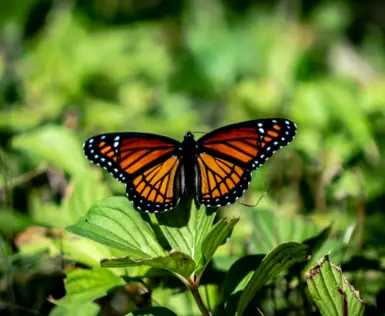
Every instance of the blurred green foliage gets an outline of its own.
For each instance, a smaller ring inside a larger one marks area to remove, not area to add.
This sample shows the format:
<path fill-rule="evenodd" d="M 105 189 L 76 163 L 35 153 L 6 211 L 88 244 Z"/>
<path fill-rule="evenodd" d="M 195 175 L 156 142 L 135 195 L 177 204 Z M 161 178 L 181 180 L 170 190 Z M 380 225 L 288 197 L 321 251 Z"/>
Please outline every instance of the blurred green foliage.
<path fill-rule="evenodd" d="M 243 202 L 258 205 L 252 209 L 238 204 L 222 209 L 222 215 L 241 217 L 228 243 L 220 247 L 202 278 L 204 301 L 213 308 L 221 301 L 226 272 L 241 256 L 268 253 L 279 244 L 291 241 L 306 242 L 331 224 L 327 239 L 311 258 L 310 265 L 329 252 L 332 263 L 340 264 L 347 277 L 368 303 L 367 314 L 385 314 L 385 229 L 385 159 L 385 22 L 382 2 L 336 1 L 282 1 L 187 0 L 178 2 L 170 0 L 147 1 L 87 0 L 16 0 L 0 2 L 0 247 L 0 313 L 6 315 L 73 315 L 62 302 L 66 290 L 71 292 L 70 278 L 87 274 L 85 288 L 97 283 L 100 258 L 122 255 L 118 251 L 63 231 L 64 227 L 75 224 L 95 202 L 111 195 L 122 195 L 125 188 L 113 178 L 88 164 L 82 152 L 82 142 L 92 135 L 103 132 L 134 131 L 157 133 L 181 140 L 186 131 L 205 132 L 229 123 L 272 116 L 287 117 L 297 123 L 298 133 L 292 144 L 278 153 L 256 173 Z M 87 293 L 98 302 L 76 307 L 81 315 L 123 315 L 141 307 L 166 306 L 179 315 L 199 315 L 188 292 L 182 291 L 182 286 L 155 269 L 136 267 L 119 271 L 132 281 L 121 287 L 121 278 L 110 274 L 114 287 L 99 288 L 99 293 Z M 268 315 L 305 315 L 309 310 L 298 302 L 307 300 L 288 288 L 300 288 L 298 280 L 290 274 L 259 289 L 256 305 Z M 147 292 L 136 278 L 146 281 Z"/>

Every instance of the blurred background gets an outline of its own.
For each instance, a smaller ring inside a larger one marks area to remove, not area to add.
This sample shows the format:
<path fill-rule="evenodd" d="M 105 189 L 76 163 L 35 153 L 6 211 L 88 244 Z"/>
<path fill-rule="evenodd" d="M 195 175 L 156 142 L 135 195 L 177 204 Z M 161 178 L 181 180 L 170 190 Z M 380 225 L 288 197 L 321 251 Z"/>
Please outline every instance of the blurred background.
<path fill-rule="evenodd" d="M 68 265 L 92 267 L 91 250 L 84 245 L 75 250 L 66 245 L 62 229 L 78 220 L 97 199 L 112 195 L 123 195 L 125 188 L 109 175 L 91 166 L 82 153 L 82 142 L 97 133 L 124 131 L 152 132 L 182 140 L 186 130 L 206 132 L 230 123 L 266 117 L 287 117 L 298 124 L 297 138 L 255 173 L 251 187 L 242 201 L 253 204 L 262 198 L 254 210 L 238 204 L 221 210 L 222 214 L 233 214 L 242 217 L 229 244 L 221 248 L 214 260 L 210 288 L 214 298 L 219 297 L 221 277 L 235 259 L 247 253 L 265 253 L 284 240 L 301 241 L 331 224 L 331 236 L 316 260 L 331 251 L 331 261 L 341 265 L 349 280 L 368 303 L 371 315 L 385 313 L 385 159 L 385 4 L 379 0 L 362 1 L 236 0 L 15 0 L 0 2 L 0 266 L 0 315 L 48 315 L 55 308 L 48 298 L 60 299 L 65 294 L 63 269 Z M 98 301 L 103 315 L 121 315 L 143 304 L 144 297 L 134 288 L 114 290 Z M 301 310 L 294 299 L 283 298 L 277 294 L 282 284 L 275 283 L 265 290 L 260 303 L 267 315 L 299 315 Z M 178 315 L 190 315 L 192 301 L 166 286 L 159 291 L 154 283 L 152 300 L 174 309 Z"/>

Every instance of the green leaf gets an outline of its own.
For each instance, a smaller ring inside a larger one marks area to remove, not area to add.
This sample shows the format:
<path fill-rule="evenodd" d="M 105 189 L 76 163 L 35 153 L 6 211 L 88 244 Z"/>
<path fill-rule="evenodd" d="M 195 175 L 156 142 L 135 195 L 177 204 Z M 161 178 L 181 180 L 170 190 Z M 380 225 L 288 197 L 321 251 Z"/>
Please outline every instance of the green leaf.
<path fill-rule="evenodd" d="M 176 274 L 184 276 L 185 278 L 189 278 L 193 272 L 196 266 L 194 261 L 188 256 L 183 253 L 178 252 L 174 252 L 166 256 L 159 257 L 148 259 L 136 259 L 128 257 L 108 258 L 101 260 L 101 266 L 106 267 L 125 267 L 141 265 L 145 265 L 150 266 L 156 268 L 164 269 Z"/>
<path fill-rule="evenodd" d="M 99 314 L 100 310 L 100 306 L 94 303 L 85 303 L 85 304 L 73 306 L 62 306 L 58 305 L 53 308 L 50 313 L 49 316 L 71 316 L 75 315 L 90 316 L 96 316 Z"/>
<path fill-rule="evenodd" d="M 63 127 L 49 125 L 38 129 L 35 131 L 27 134 L 23 134 L 15 137 L 12 142 L 13 147 L 21 150 L 29 154 L 34 159 L 37 161 L 46 161 L 52 164 L 58 168 L 62 169 L 71 174 L 82 173 L 84 169 L 88 166 L 83 154 L 81 144 L 74 133 L 70 130 Z"/>
<path fill-rule="evenodd" d="M 306 275 L 307 282 L 309 291 L 314 301 L 322 315 L 327 316 L 342 316 L 351 315 L 360 316 L 364 314 L 365 306 L 365 302 L 359 297 L 359 293 L 353 287 L 346 279 L 343 275 L 341 269 L 335 265 L 329 262 L 329 258 L 327 255 L 320 260 L 316 266 L 309 271 Z"/>
<path fill-rule="evenodd" d="M 308 252 L 307 246 L 298 243 L 290 242 L 281 245 L 277 247 L 263 259 L 262 263 L 258 267 L 241 295 L 238 305 L 237 311 L 237 315 L 242 315 L 248 305 L 260 288 L 270 280 L 275 277 L 281 272 L 288 268 L 295 263 L 301 262 L 306 260 Z"/>
<path fill-rule="evenodd" d="M 171 247 L 175 250 L 184 253 L 192 258 L 196 263 L 200 261 L 202 256 L 202 252 L 201 248 L 204 239 L 208 233 L 212 226 L 216 213 L 211 210 L 201 207 L 198 209 L 191 207 L 191 200 L 190 203 L 181 203 L 176 209 L 158 216 L 157 219 L 161 230 Z"/>
<path fill-rule="evenodd" d="M 309 243 L 310 249 L 311 258 L 306 268 L 306 269 L 310 269 L 312 265 L 316 264 L 316 259 L 322 256 L 323 254 L 328 253 L 330 258 L 336 263 L 339 264 L 345 261 L 349 258 L 350 254 L 347 250 L 349 247 L 354 232 L 355 224 L 351 224 L 346 230 L 342 231 L 338 231 L 338 233 L 334 233 L 329 235 L 328 239 L 323 242 L 318 249 L 313 247 Z M 304 242 L 308 244 L 309 240 L 308 240 Z"/>
<path fill-rule="evenodd" d="M 231 294 L 244 289 L 250 279 L 251 276 L 249 277 L 250 272 L 255 271 L 262 261 L 264 257 L 263 255 L 249 255 L 241 258 L 234 263 L 230 268 L 227 274 L 224 284 L 224 288 L 223 295 L 224 301 L 228 300 Z"/>
<path fill-rule="evenodd" d="M 135 311 L 128 314 L 125 316 L 178 316 L 174 312 L 167 308 L 163 307 L 152 307 L 150 308 L 146 308 Z"/>
<path fill-rule="evenodd" d="M 153 301 L 158 303 L 161 306 L 166 306 L 174 311 L 178 315 L 201 315 L 198 307 L 190 291 L 179 292 L 169 288 L 163 287 L 157 287 L 153 289 L 152 296 Z M 201 295 L 203 292 L 200 286 Z"/>
<path fill-rule="evenodd" d="M 292 217 L 276 212 L 266 211 L 251 209 L 248 213 L 253 224 L 253 245 L 255 249 L 255 253 L 267 254 L 280 244 L 288 242 L 301 242 L 318 234 L 320 230 L 316 225 L 310 222 L 303 217 L 298 216 L 296 217 Z"/>
<path fill-rule="evenodd" d="M 200 272 L 203 272 L 204 267 L 208 264 L 218 247 L 224 243 L 226 239 L 231 233 L 234 227 L 239 220 L 239 218 L 228 219 L 226 218 L 222 218 L 214 225 L 203 241 L 201 247 L 202 251 L 202 255 L 201 260 L 198 264 L 197 271 L 198 276 Z"/>
<path fill-rule="evenodd" d="M 110 247 L 125 251 L 131 257 L 142 259 L 163 256 L 165 253 L 159 244 L 151 227 L 148 223 L 144 221 L 139 213 L 133 209 L 129 201 L 123 197 L 110 197 L 94 204 L 89 211 L 85 219 L 74 225 L 67 227 L 68 231 L 93 240 Z"/>
<path fill-rule="evenodd" d="M 81 263 L 90 267 L 100 267 L 100 260 L 113 255 L 111 252 L 112 249 L 105 246 L 92 240 L 75 235 L 65 232 L 63 235 L 62 239 L 57 240 L 57 244 L 62 247 L 62 251 L 65 256 L 79 263 Z"/>
<path fill-rule="evenodd" d="M 122 278 L 116 275 L 108 269 L 100 268 L 96 268 L 92 270 L 79 269 L 67 270 L 66 272 L 67 276 L 65 280 L 64 280 L 66 292 L 66 296 L 59 300 L 55 301 L 59 306 L 72 307 L 76 305 L 81 305 L 93 301 L 106 295 L 108 291 L 115 287 L 124 285 L 125 283 Z"/>
<path fill-rule="evenodd" d="M 72 187 L 72 193 L 69 198 L 64 201 L 63 206 L 64 211 L 69 212 L 70 216 L 72 222 L 67 225 L 76 223 L 80 218 L 86 215 L 92 204 L 107 197 L 109 192 L 106 186 L 100 180 L 100 174 L 92 171 L 87 172 L 83 172 L 82 174 L 77 175 L 71 183 Z"/>

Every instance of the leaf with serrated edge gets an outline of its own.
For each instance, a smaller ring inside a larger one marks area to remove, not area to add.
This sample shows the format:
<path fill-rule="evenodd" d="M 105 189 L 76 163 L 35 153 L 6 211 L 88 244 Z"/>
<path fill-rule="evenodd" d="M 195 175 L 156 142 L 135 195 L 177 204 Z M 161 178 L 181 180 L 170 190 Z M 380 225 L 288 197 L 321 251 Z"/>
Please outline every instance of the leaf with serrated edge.
<path fill-rule="evenodd" d="M 265 257 L 254 273 L 254 274 L 248 283 L 239 300 L 237 311 L 237 315 L 242 315 L 247 306 L 253 298 L 258 290 L 271 279 L 278 275 L 282 271 L 286 269 L 295 263 L 304 261 L 307 257 L 308 247 L 298 243 L 290 242 L 282 244 L 277 247 Z"/>
<path fill-rule="evenodd" d="M 191 207 L 191 201 L 190 204 L 186 203 L 181 203 L 175 210 L 158 216 L 157 218 L 160 228 L 170 245 L 173 249 L 184 253 L 191 257 L 195 262 L 199 262 L 202 255 L 201 247 L 204 239 L 212 226 L 216 213 L 202 207 L 198 209 Z M 189 216 L 187 221 L 185 216 Z"/>
<path fill-rule="evenodd" d="M 166 256 L 159 257 L 147 259 L 137 259 L 129 257 L 124 257 L 106 258 L 101 261 L 101 267 L 125 267 L 141 265 L 145 265 L 150 266 L 156 268 L 164 269 L 176 274 L 189 278 L 193 272 L 195 268 L 195 262 L 188 256 L 183 253 L 178 252 L 174 252 Z"/>
<path fill-rule="evenodd" d="M 222 244 L 232 231 L 234 227 L 239 220 L 239 218 L 228 219 L 226 218 L 222 218 L 214 225 L 210 231 L 206 236 L 202 243 L 201 250 L 202 248 L 202 256 L 200 261 L 197 265 L 197 269 L 196 273 L 198 274 L 203 271 L 204 267 L 208 264 L 218 247 Z"/>
<path fill-rule="evenodd" d="M 143 259 L 148 258 L 163 256 L 165 253 L 157 240 L 154 232 L 149 224 L 143 220 L 139 213 L 132 208 L 132 206 L 126 198 L 122 197 L 110 197 L 94 204 L 89 211 L 86 217 L 78 223 L 67 227 L 68 231 L 93 240 L 110 247 L 126 251 L 132 257 Z"/>
<path fill-rule="evenodd" d="M 365 303 L 359 296 L 359 292 L 355 290 L 351 284 L 346 279 L 343 275 L 341 269 L 335 265 L 329 262 L 329 257 L 326 255 L 319 261 L 317 265 L 310 270 L 306 275 L 307 282 L 309 291 L 314 301 L 322 315 L 329 316 L 335 316 L 354 315 L 360 316 L 364 314 L 365 307 Z"/>

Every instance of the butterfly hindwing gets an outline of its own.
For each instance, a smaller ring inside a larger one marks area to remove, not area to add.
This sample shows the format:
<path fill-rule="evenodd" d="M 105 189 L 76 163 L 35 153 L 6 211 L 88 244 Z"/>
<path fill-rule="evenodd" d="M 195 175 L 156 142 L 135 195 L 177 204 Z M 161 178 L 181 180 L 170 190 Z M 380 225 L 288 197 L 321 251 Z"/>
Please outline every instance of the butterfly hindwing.
<path fill-rule="evenodd" d="M 231 162 L 220 158 L 218 158 L 206 153 L 201 153 L 197 158 L 197 166 L 196 171 L 197 175 L 196 187 L 197 199 L 198 203 L 207 206 L 222 206 L 234 203 L 237 199 L 243 195 L 251 181 L 251 171 L 246 170 Z"/>
<path fill-rule="evenodd" d="M 175 208 L 184 190 L 184 180 L 181 176 L 181 163 L 179 158 L 174 155 L 163 162 L 152 167 L 141 173 L 130 182 L 126 184 L 126 190 L 128 198 L 132 201 L 137 210 L 152 213 L 164 212 L 170 209 Z"/>
<path fill-rule="evenodd" d="M 85 154 L 90 161 L 110 172 L 116 179 L 126 184 L 127 195 L 137 209 L 150 212 L 160 212 L 175 207 L 180 196 L 181 179 L 180 172 L 180 160 L 178 152 L 180 143 L 170 138 L 151 134 L 139 133 L 115 133 L 99 135 L 91 138 L 86 141 L 84 145 L 84 150 Z M 173 182 L 178 180 L 178 184 Z"/>

